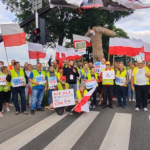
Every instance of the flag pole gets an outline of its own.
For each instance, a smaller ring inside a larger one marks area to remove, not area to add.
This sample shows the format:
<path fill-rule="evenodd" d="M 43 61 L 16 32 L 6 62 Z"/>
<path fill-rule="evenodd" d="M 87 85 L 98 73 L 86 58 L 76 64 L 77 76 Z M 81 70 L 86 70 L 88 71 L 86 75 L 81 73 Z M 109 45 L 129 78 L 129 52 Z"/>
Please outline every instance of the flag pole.
<path fill-rule="evenodd" d="M 7 54 L 6 47 L 4 46 L 6 57 L 8 65 L 9 67 L 8 55 Z"/>

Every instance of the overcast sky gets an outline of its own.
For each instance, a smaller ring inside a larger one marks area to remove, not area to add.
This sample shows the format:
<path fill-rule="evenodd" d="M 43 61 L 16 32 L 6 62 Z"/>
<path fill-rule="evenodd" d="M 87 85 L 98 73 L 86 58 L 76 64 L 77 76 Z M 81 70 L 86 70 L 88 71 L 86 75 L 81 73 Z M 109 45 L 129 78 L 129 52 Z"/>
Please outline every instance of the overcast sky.
<path fill-rule="evenodd" d="M 116 26 L 119 28 L 121 28 L 125 31 L 126 31 L 130 38 L 134 38 L 143 40 L 145 42 L 150 43 L 150 9 L 145 9 L 141 10 L 137 10 L 131 15 L 125 18 L 123 18 L 118 22 L 116 22 Z M 19 47 L 7 48 L 6 50 L 8 55 L 9 63 L 11 59 L 16 59 L 16 60 L 21 62 L 21 66 L 22 64 L 23 66 L 24 62 L 29 62 L 28 52 L 27 47 L 27 45 L 24 45 Z M 11 22 L 15 18 L 14 14 L 9 11 L 5 10 L 6 6 L 0 2 L 0 23 L 7 22 Z M 0 45 L 0 60 L 4 61 L 6 65 L 6 59 L 5 50 L 2 42 Z M 42 58 L 41 62 L 47 62 L 50 56 L 50 55 L 54 55 L 55 51 L 53 49 L 49 49 L 46 51 L 47 55 L 46 58 L 43 60 Z M 150 0 L 141 0 L 142 2 L 147 3 L 149 2 L 150 4 Z M 30 60 L 31 63 L 35 64 L 36 61 L 34 60 Z"/>

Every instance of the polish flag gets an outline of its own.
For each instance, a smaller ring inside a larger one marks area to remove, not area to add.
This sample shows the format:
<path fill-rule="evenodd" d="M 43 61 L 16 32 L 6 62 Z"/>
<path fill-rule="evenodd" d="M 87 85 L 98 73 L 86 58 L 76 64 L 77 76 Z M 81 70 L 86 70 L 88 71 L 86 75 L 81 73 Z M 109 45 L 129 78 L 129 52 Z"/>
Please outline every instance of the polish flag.
<path fill-rule="evenodd" d="M 77 52 L 76 52 L 74 48 L 66 48 L 62 46 L 58 45 L 56 47 L 56 60 L 59 60 L 60 58 L 60 54 L 61 52 L 61 57 L 62 59 L 60 60 L 77 60 L 81 58 L 83 56 Z"/>
<path fill-rule="evenodd" d="M 10 24 L 2 24 L 0 25 L 2 34 L 2 38 L 4 43 L 5 48 L 6 47 L 19 46 L 25 44 L 26 37 L 26 33 L 22 30 L 18 24 L 14 23 Z"/>
<path fill-rule="evenodd" d="M 36 59 L 45 58 L 46 56 L 46 54 L 42 45 L 37 43 L 32 43 L 28 42 L 28 46 L 29 58 L 32 59 Z"/>
<path fill-rule="evenodd" d="M 134 56 L 139 55 L 139 54 L 143 49 L 143 44 L 142 40 L 131 39 L 117 38 L 110 38 L 109 45 L 109 55 L 125 55 L 133 57 Z"/>
<path fill-rule="evenodd" d="M 146 62 L 150 61 L 150 44 L 146 43 L 144 43 L 144 48 L 145 60 Z"/>
<path fill-rule="evenodd" d="M 82 36 L 73 34 L 73 44 L 75 48 L 75 43 L 85 41 L 86 42 L 86 46 L 89 47 L 93 46 L 92 45 L 91 41 L 90 43 L 91 39 L 88 37 Z"/>
<path fill-rule="evenodd" d="M 96 86 L 88 92 L 82 99 L 80 103 L 78 103 L 74 110 L 75 111 L 79 113 L 81 113 L 82 110 L 83 112 L 83 107 L 88 101 L 96 89 Z M 87 106 L 88 106 L 88 105 L 87 104 Z M 85 111 L 85 108 L 84 109 Z"/>

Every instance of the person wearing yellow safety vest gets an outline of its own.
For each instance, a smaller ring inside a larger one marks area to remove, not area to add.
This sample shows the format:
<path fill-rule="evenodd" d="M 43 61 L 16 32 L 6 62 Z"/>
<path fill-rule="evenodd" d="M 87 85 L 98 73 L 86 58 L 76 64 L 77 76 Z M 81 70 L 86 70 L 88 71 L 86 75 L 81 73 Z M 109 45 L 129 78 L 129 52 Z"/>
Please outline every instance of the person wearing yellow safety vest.
<path fill-rule="evenodd" d="M 71 88 L 67 82 L 66 84 L 66 77 L 65 76 L 61 76 L 60 81 L 60 83 L 59 81 L 57 85 L 54 90 L 54 91 L 58 91 L 63 90 L 71 89 Z M 74 114 L 71 112 L 71 111 L 74 106 L 68 106 L 67 108 L 65 107 L 61 107 L 55 108 L 56 113 L 59 115 L 63 115 L 64 114 L 64 110 L 67 114 L 72 115 Z M 51 108 L 53 108 L 53 99 L 50 107 Z"/>
<path fill-rule="evenodd" d="M 35 113 L 36 103 L 37 101 L 37 111 L 44 111 L 44 110 L 41 106 L 43 99 L 44 95 L 44 91 L 48 90 L 47 89 L 47 81 L 46 74 L 43 70 L 42 72 L 42 67 L 41 63 L 37 63 L 36 65 L 36 69 L 34 71 L 33 69 L 30 75 L 29 80 L 31 83 L 32 89 L 32 93 L 31 108 L 30 106 L 31 111 L 31 115 L 34 115 Z"/>
<path fill-rule="evenodd" d="M 113 93 L 114 83 L 114 79 L 103 79 L 102 75 L 103 77 L 103 72 L 106 71 L 113 71 L 115 70 L 110 68 L 110 63 L 108 60 L 106 63 L 106 69 L 102 69 L 102 71 L 100 75 L 102 79 L 103 94 L 103 107 L 101 108 L 105 109 L 107 106 L 107 97 L 109 102 L 109 103 L 108 107 L 112 109 L 113 109 L 112 102 Z"/>
<path fill-rule="evenodd" d="M 3 97 L 3 103 L 5 103 L 7 113 L 8 112 L 10 112 L 9 105 L 11 96 L 10 83 L 11 82 L 6 82 L 6 85 L 4 85 L 3 90 L 3 95 L 4 99 Z M 2 75 L 5 76 L 7 76 L 8 70 L 7 66 L 2 66 L 1 71 L 2 71 Z"/>
<path fill-rule="evenodd" d="M 123 64 L 119 64 L 119 70 L 117 70 L 116 77 L 116 85 L 118 85 L 117 90 L 117 95 L 118 105 L 115 107 L 119 107 L 126 108 L 126 97 L 127 83 L 127 70 L 124 69 L 124 65 Z M 123 98 L 123 101 L 120 99 Z"/>
<path fill-rule="evenodd" d="M 95 79 L 97 83 L 98 81 L 98 76 L 96 72 L 95 74 L 95 68 L 93 68 L 95 67 L 91 68 L 91 72 L 87 74 L 87 79 L 90 80 Z M 97 89 L 96 89 L 91 96 L 92 98 L 93 96 L 93 101 L 91 103 L 90 108 L 95 108 L 96 106 L 96 95 Z M 98 87 L 98 84 L 97 85 Z"/>
<path fill-rule="evenodd" d="M 79 103 L 80 103 L 82 99 L 88 92 L 85 88 L 86 87 L 82 84 L 79 85 L 79 90 L 76 91 L 78 102 Z M 89 105 L 88 101 L 82 106 L 82 110 L 80 110 L 88 113 L 89 111 Z"/>
<path fill-rule="evenodd" d="M 54 72 L 57 73 L 58 71 L 58 64 L 56 60 L 55 59 L 51 65 L 51 62 L 53 55 L 51 55 L 49 61 L 48 62 L 49 66 L 53 66 L 54 68 Z"/>
<path fill-rule="evenodd" d="M 50 65 L 49 72 L 47 72 L 46 77 L 47 75 L 47 80 L 48 84 L 47 82 L 48 88 L 48 105 L 49 107 L 51 103 L 52 93 L 53 89 L 54 91 L 55 86 L 50 88 L 49 82 L 49 78 L 52 77 L 56 77 L 56 79 L 58 78 L 56 76 L 58 75 L 54 72 L 54 68 L 55 67 L 51 66 Z"/>
<path fill-rule="evenodd" d="M 59 82 L 62 75 L 63 77 L 63 74 L 64 70 L 62 66 L 61 68 L 60 66 L 59 71 L 60 72 L 56 73 L 57 79 Z"/>
<path fill-rule="evenodd" d="M 138 67 L 134 68 L 131 80 L 131 84 L 132 90 L 134 90 L 134 86 L 135 86 L 136 100 L 136 106 L 135 111 L 139 111 L 141 107 L 141 105 L 144 111 L 148 111 L 147 106 L 148 95 L 149 85 L 149 80 L 150 76 L 148 67 L 144 67 L 143 61 L 141 60 L 139 60 L 138 63 Z"/>
<path fill-rule="evenodd" d="M 6 78 L 7 82 L 11 82 L 11 89 L 14 103 L 16 110 L 15 116 L 16 114 L 17 116 L 20 112 L 20 108 L 18 100 L 18 94 L 20 95 L 21 99 L 21 110 L 23 114 L 28 115 L 28 112 L 26 112 L 26 107 L 25 92 L 25 88 L 26 84 L 25 75 L 23 69 L 20 68 L 20 63 L 18 62 L 14 62 L 14 69 L 13 69 L 9 71 L 8 70 L 8 74 Z"/>
<path fill-rule="evenodd" d="M 90 73 L 90 71 L 88 67 L 88 65 L 89 64 L 85 63 L 83 69 L 81 71 L 81 83 L 83 81 L 84 82 L 88 79 L 87 76 L 88 73 Z"/>

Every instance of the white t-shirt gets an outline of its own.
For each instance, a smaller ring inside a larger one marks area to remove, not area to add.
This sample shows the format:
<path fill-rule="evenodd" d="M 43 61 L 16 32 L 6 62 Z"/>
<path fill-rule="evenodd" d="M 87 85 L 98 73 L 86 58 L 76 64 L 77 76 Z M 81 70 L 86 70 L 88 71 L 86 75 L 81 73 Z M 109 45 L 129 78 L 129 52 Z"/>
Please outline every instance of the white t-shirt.
<path fill-rule="evenodd" d="M 145 76 L 146 72 L 145 68 L 139 69 L 138 67 L 136 78 L 136 85 L 147 85 L 147 77 Z M 134 74 L 134 70 L 132 76 L 136 76 Z"/>

